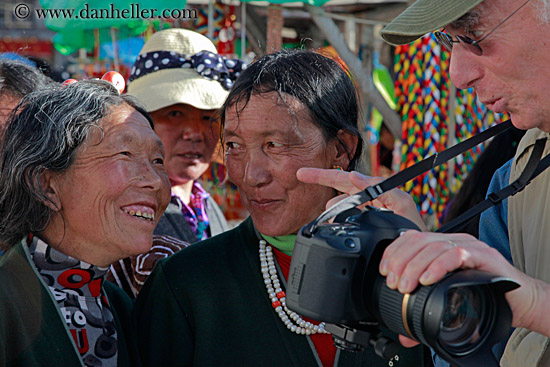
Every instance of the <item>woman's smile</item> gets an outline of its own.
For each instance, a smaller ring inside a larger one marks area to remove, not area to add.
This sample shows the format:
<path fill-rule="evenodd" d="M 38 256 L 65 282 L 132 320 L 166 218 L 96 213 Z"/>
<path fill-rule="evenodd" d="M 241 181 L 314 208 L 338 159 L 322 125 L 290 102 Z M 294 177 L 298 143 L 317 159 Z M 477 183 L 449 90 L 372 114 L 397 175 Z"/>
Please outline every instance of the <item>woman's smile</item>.
<path fill-rule="evenodd" d="M 285 101 L 276 93 L 267 93 L 261 96 L 252 95 L 245 109 L 236 114 L 232 108 L 227 111 L 224 132 L 226 148 L 226 160 L 230 179 L 237 185 L 243 202 L 250 213 L 257 229 L 263 234 L 271 236 L 280 236 L 294 233 L 322 212 L 327 201 L 335 194 L 331 188 L 305 184 L 296 179 L 296 171 L 302 167 L 330 168 L 334 164 L 337 152 L 335 140 L 326 142 L 321 131 L 313 122 L 302 103 L 290 96 L 285 96 Z"/>

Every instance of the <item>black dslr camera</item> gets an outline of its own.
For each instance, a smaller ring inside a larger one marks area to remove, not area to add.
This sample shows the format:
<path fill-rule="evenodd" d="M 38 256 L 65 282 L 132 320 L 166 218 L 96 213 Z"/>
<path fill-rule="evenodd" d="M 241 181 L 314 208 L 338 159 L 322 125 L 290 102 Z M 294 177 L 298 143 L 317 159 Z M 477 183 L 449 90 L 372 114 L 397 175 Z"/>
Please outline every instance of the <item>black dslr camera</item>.
<path fill-rule="evenodd" d="M 405 230 L 418 228 L 414 223 L 390 211 L 369 207 L 360 213 L 357 209 L 339 214 L 333 223 L 319 225 L 311 231 L 306 225 L 299 231 L 294 248 L 287 287 L 286 300 L 289 308 L 313 319 L 326 322 L 326 330 L 332 333 L 336 346 L 349 350 L 360 350 L 369 345 L 374 347 L 378 355 L 389 359 L 395 355 L 398 344 L 381 336 L 379 328 L 383 326 L 397 333 L 411 337 L 432 348 L 444 359 L 457 366 L 499 366 L 491 352 L 491 346 L 508 335 L 513 315 L 503 294 L 518 287 L 517 283 L 505 278 L 474 270 L 463 270 L 452 273 L 439 282 L 431 286 L 419 286 L 414 292 L 405 295 L 387 287 L 385 280 L 379 273 L 379 265 L 384 249 Z"/>

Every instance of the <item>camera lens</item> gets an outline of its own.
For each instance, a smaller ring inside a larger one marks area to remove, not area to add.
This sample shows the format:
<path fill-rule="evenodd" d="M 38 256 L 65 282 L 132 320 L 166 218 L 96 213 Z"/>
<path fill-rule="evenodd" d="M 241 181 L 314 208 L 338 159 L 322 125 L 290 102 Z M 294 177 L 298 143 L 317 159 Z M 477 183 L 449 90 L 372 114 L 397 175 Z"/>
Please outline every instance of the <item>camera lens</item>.
<path fill-rule="evenodd" d="M 379 315 L 379 319 L 390 329 L 403 335 L 407 335 L 435 348 L 439 352 L 456 357 L 471 355 L 485 344 L 497 326 L 495 320 L 497 303 L 494 294 L 487 285 L 456 286 L 456 281 L 462 274 L 456 273 L 443 282 L 431 286 L 421 287 L 409 295 L 404 295 L 387 287 L 384 279 L 378 279 L 376 283 L 377 292 L 372 295 L 379 300 L 378 308 L 374 311 Z"/>
<path fill-rule="evenodd" d="M 439 337 L 440 342 L 448 348 L 456 352 L 469 348 L 480 340 L 481 336 L 482 324 L 487 312 L 490 308 L 486 306 L 483 294 L 478 287 L 457 287 L 449 290 L 446 299 Z"/>

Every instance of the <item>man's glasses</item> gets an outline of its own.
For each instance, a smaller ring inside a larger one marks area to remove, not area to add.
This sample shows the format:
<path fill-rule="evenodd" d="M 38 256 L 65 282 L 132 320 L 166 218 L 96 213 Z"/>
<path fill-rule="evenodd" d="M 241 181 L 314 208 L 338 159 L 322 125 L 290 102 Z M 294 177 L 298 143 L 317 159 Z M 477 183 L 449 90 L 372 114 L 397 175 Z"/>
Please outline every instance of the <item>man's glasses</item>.
<path fill-rule="evenodd" d="M 484 40 L 527 4 L 531 0 L 526 0 L 521 6 L 508 16 L 501 22 L 478 41 L 472 39 L 472 38 L 462 35 L 456 35 L 457 41 L 453 40 L 449 34 L 439 31 L 434 32 L 434 34 L 440 44 L 444 46 L 449 52 L 452 52 L 453 43 L 461 43 L 465 46 L 467 50 L 473 53 L 478 56 L 482 56 L 483 51 L 479 44 Z"/>

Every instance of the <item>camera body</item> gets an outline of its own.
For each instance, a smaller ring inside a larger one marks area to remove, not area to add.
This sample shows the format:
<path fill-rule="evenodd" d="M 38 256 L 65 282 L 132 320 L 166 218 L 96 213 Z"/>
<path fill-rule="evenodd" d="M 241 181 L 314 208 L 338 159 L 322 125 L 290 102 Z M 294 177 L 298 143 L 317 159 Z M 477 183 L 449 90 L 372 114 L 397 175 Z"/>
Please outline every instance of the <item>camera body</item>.
<path fill-rule="evenodd" d="M 333 223 L 321 224 L 310 234 L 307 226 L 301 229 L 297 237 L 293 252 L 286 294 L 286 301 L 289 308 L 313 319 L 327 323 L 326 329 L 332 333 L 337 346 L 351 350 L 360 350 L 363 346 L 384 344 L 377 341 L 380 327 L 386 327 L 393 331 L 413 338 L 433 348 L 441 357 L 458 366 L 487 365 L 498 365 L 491 352 L 491 346 L 508 335 L 512 318 L 511 311 L 504 297 L 505 292 L 517 288 L 518 284 L 505 278 L 474 270 L 464 270 L 452 273 L 438 283 L 427 287 L 419 286 L 413 293 L 404 295 L 387 287 L 385 279 L 379 273 L 379 264 L 385 248 L 404 231 L 412 229 L 420 230 L 413 222 L 390 211 L 369 207 L 362 211 L 354 209 L 339 214 Z M 395 348 L 390 348 L 392 352 L 377 351 L 378 355 L 391 356 Z"/>
<path fill-rule="evenodd" d="M 287 288 L 287 304 L 301 313 L 311 318 L 331 323 L 352 324 L 358 321 L 376 321 L 374 310 L 368 301 L 372 296 L 374 281 L 379 275 L 378 266 L 384 250 L 401 232 L 411 229 L 420 230 L 413 222 L 390 211 L 369 208 L 361 214 L 347 217 L 345 222 L 319 225 L 313 236 L 309 237 L 305 236 L 302 229 L 297 237 L 293 253 Z"/>

